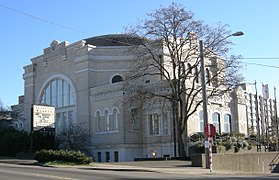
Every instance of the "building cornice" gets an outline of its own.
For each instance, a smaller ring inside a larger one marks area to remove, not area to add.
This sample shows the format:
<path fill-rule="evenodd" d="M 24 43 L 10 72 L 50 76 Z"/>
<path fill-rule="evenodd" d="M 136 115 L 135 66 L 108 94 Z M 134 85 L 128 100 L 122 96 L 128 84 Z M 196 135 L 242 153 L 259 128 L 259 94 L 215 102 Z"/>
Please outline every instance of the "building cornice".
<path fill-rule="evenodd" d="M 35 72 L 31 72 L 23 74 L 23 79 L 25 80 L 31 78 L 33 78 L 35 76 Z"/>

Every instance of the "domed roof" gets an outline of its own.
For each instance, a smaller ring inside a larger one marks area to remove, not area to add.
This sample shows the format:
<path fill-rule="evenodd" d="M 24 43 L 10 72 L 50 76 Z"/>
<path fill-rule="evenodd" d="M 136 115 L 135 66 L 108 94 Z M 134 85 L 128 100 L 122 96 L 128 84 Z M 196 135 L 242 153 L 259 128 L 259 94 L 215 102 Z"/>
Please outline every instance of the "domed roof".
<path fill-rule="evenodd" d="M 85 39 L 87 45 L 88 44 L 98 46 L 127 46 L 140 45 L 144 43 L 142 39 L 138 37 L 130 35 L 124 34 L 109 34 L 111 35 L 107 35 L 97 36 Z"/>

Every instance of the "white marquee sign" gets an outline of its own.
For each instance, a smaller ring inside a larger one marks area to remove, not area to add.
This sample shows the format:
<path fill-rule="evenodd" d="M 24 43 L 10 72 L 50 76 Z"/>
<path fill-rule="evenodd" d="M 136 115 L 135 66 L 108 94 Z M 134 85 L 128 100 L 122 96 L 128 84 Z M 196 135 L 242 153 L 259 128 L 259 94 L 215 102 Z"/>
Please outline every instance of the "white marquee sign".
<path fill-rule="evenodd" d="M 33 105 L 33 127 L 45 127 L 49 126 L 54 128 L 55 120 L 55 107 L 39 105 Z"/>

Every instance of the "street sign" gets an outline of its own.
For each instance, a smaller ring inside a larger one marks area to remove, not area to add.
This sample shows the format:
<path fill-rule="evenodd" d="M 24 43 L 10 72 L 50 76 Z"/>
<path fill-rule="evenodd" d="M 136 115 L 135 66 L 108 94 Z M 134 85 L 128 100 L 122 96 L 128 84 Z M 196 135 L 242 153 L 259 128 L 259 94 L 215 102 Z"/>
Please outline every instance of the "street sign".
<path fill-rule="evenodd" d="M 216 134 L 216 127 L 212 124 L 207 124 L 209 125 L 205 126 L 204 130 L 205 134 L 209 137 L 215 136 Z"/>

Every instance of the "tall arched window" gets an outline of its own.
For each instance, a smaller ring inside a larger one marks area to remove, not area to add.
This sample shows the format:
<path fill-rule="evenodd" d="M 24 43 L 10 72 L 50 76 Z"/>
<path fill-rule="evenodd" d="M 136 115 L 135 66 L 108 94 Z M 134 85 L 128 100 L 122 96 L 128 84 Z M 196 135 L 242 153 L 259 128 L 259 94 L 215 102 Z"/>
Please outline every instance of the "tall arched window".
<path fill-rule="evenodd" d="M 57 108 L 61 107 L 65 107 L 73 105 L 75 105 L 75 98 L 74 89 L 67 80 L 66 80 L 59 78 L 55 78 L 57 79 L 53 79 L 48 82 L 41 92 L 39 103 L 41 104 L 45 104 L 57 107 Z"/>
<path fill-rule="evenodd" d="M 231 132 L 231 115 L 227 114 L 225 114 L 224 117 L 224 132 L 228 132 L 227 133 Z"/>
<path fill-rule="evenodd" d="M 112 83 L 116 83 L 121 82 L 123 81 L 123 77 L 119 75 L 117 75 L 112 78 Z"/>
<path fill-rule="evenodd" d="M 106 109 L 104 113 L 105 117 L 105 130 L 109 131 L 110 129 L 110 122 L 109 111 L 107 110 Z"/>
<path fill-rule="evenodd" d="M 220 114 L 216 112 L 214 114 L 213 112 L 212 118 L 213 124 L 216 128 L 216 133 L 220 133 L 219 134 L 221 133 L 220 118 Z"/>
<path fill-rule="evenodd" d="M 56 107 L 56 126 L 58 134 L 62 129 L 66 130 L 70 127 L 72 126 L 75 121 L 75 92 L 74 88 L 72 84 L 68 78 L 60 75 L 59 75 L 49 78 L 41 89 L 38 101 L 39 104 L 44 104 Z"/>
<path fill-rule="evenodd" d="M 97 130 L 97 131 L 101 131 L 102 129 L 102 122 L 101 115 L 100 111 L 97 111 L 96 114 Z"/>
<path fill-rule="evenodd" d="M 118 130 L 118 113 L 117 109 L 113 109 L 113 120 L 114 126 L 114 130 Z"/>

